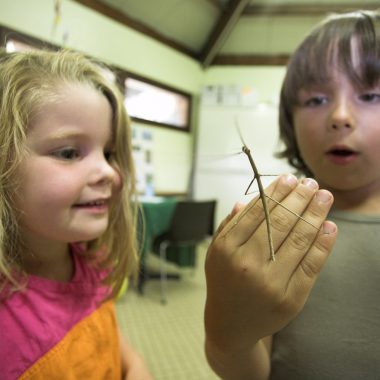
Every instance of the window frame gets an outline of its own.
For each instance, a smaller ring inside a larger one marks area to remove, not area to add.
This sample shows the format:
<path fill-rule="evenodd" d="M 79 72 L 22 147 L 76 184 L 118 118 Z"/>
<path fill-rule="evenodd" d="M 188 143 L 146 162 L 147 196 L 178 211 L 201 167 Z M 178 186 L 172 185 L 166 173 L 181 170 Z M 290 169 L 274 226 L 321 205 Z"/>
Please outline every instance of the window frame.
<path fill-rule="evenodd" d="M 131 120 L 138 122 L 155 126 L 159 126 L 179 131 L 190 132 L 191 121 L 192 103 L 192 97 L 189 93 L 176 89 L 172 87 L 147 78 L 127 71 L 123 70 L 119 78 L 122 85 L 124 89 L 124 95 L 126 95 L 127 88 L 125 87 L 125 83 L 128 78 L 137 80 L 143 83 L 151 86 L 156 87 L 161 90 L 167 91 L 180 96 L 186 98 L 188 105 L 186 119 L 186 123 L 184 126 L 180 126 L 173 124 L 163 122 L 159 122 L 143 118 L 135 117 L 130 115 Z"/>
<path fill-rule="evenodd" d="M 138 117 L 129 116 L 132 121 L 153 126 L 167 128 L 178 131 L 189 132 L 191 131 L 191 117 L 192 113 L 193 99 L 191 94 L 177 89 L 167 85 L 134 73 L 109 63 L 99 60 L 115 74 L 116 82 L 124 97 L 126 96 L 126 88 L 125 83 L 127 78 L 134 79 L 155 87 L 162 90 L 168 91 L 185 98 L 188 103 L 186 118 L 186 122 L 184 126 L 180 126 L 173 124 L 156 121 Z M 0 24 L 0 47 L 5 48 L 7 40 L 13 39 L 25 44 L 29 45 L 33 48 L 57 51 L 62 47 L 51 43 L 9 28 Z"/>
<path fill-rule="evenodd" d="M 19 41 L 21 43 L 29 45 L 33 48 L 40 49 L 46 49 L 55 51 L 59 50 L 59 46 L 31 36 L 17 31 L 4 26 L 0 24 L 0 46 L 4 48 L 6 47 L 7 40 L 12 39 Z"/>

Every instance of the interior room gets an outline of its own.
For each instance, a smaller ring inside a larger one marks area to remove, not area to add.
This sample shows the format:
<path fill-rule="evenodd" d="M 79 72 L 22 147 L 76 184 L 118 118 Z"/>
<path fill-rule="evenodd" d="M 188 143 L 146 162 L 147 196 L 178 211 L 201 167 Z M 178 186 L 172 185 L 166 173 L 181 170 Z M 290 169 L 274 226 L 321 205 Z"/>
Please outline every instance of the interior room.
<path fill-rule="evenodd" d="M 259 193 L 255 182 L 245 194 L 254 174 L 247 158 L 242 152 L 242 146 L 247 144 L 261 174 L 268 174 L 262 179 L 265 186 L 279 174 L 293 171 L 286 161 L 276 158 L 275 153 L 281 149 L 278 131 L 278 98 L 288 59 L 305 34 L 329 13 L 357 9 L 374 9 L 379 6 L 377 1 L 321 0 L 316 3 L 305 0 L 110 0 L 0 0 L 0 44 L 9 49 L 23 49 L 23 44 L 33 48 L 69 48 L 99 60 L 109 67 L 125 91 L 125 104 L 131 120 L 133 153 L 135 161 L 141 206 L 140 252 L 141 256 L 140 272 L 136 279 L 127 279 L 117 301 L 117 316 L 123 334 L 143 357 L 156 380 L 212 380 L 217 378 L 207 363 L 204 352 L 203 310 L 206 294 L 204 263 L 208 246 L 217 227 L 230 212 L 236 202 L 247 202 Z M 181 246 L 172 246 L 167 234 L 160 242 L 157 238 L 171 229 L 176 206 L 187 201 L 200 202 L 213 201 L 212 215 L 201 237 L 187 237 Z"/>

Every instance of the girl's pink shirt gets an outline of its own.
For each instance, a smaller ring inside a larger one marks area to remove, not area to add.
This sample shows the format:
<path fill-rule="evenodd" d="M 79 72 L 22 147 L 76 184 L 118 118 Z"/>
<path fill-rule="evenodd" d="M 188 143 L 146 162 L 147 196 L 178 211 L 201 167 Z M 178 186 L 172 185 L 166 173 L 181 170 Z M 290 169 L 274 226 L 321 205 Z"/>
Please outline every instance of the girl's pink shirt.
<path fill-rule="evenodd" d="M 75 272 L 71 281 L 67 283 L 59 282 L 29 275 L 26 289 L 15 293 L 0 302 L 0 344 L 1 380 L 7 380 L 18 378 L 21 374 L 59 342 L 77 323 L 97 309 L 107 294 L 108 288 L 100 284 L 105 272 L 100 272 L 88 264 L 81 255 L 80 249 L 73 247 L 73 256 Z"/>

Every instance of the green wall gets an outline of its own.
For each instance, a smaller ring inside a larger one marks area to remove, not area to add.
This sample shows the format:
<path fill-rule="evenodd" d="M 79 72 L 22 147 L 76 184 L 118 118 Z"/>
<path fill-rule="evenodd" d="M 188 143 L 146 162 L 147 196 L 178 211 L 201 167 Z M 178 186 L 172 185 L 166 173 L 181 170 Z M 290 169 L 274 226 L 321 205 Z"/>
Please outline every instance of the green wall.
<path fill-rule="evenodd" d="M 195 95 L 199 94 L 203 76 L 203 72 L 198 62 L 178 52 L 112 20 L 73 1 L 63 0 L 62 5 L 61 20 L 53 34 L 54 12 L 54 0 L 0 0 L 0 24 L 49 42 L 62 45 L 66 35 L 66 46 L 78 50 L 107 62 L 115 64 L 132 72 Z M 154 166 L 156 190 L 166 192 L 186 192 L 191 168 L 192 146 L 193 142 L 192 134 L 174 131 L 169 129 L 149 127 L 141 124 L 136 124 L 136 128 L 145 128 L 151 130 L 154 139 L 153 148 Z"/>
<path fill-rule="evenodd" d="M 0 24 L 49 42 L 60 45 L 64 44 L 67 46 L 121 67 L 134 73 L 192 94 L 194 98 L 192 134 L 164 128 L 151 127 L 135 123 L 134 127 L 147 129 L 153 133 L 153 151 L 155 186 L 157 192 L 176 192 L 183 193 L 188 190 L 193 154 L 193 140 L 197 126 L 198 102 L 201 89 L 204 84 L 233 84 L 254 85 L 259 88 L 260 97 L 265 100 L 277 93 L 285 68 L 272 68 L 212 67 L 204 72 L 198 62 L 162 44 L 73 1 L 62 0 L 62 10 L 60 22 L 54 31 L 54 0 L 0 0 Z"/>
<path fill-rule="evenodd" d="M 199 64 L 194 60 L 162 44 L 100 14 L 76 2 L 67 0 L 62 0 L 62 14 L 60 22 L 54 33 L 52 33 L 54 18 L 54 0 L 0 0 L 0 23 L 36 37 L 61 45 L 64 39 L 64 34 L 67 33 L 67 45 L 71 47 L 120 66 L 133 72 L 178 88 L 191 93 L 198 93 L 202 80 L 203 73 Z"/>

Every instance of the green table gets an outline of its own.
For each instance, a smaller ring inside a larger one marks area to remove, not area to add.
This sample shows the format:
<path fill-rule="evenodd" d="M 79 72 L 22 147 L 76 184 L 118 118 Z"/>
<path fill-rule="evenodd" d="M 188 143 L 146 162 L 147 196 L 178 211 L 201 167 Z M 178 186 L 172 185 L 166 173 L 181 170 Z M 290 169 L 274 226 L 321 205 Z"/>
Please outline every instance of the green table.
<path fill-rule="evenodd" d="M 150 278 L 158 278 L 160 274 L 154 273 L 149 273 L 146 266 L 146 258 L 148 253 L 156 253 L 153 249 L 153 243 L 155 238 L 165 232 L 169 229 L 175 207 L 177 203 L 177 199 L 173 197 L 169 198 L 153 197 L 151 198 L 144 198 L 140 200 L 142 208 L 143 220 L 143 225 L 140 219 L 140 265 L 138 286 L 138 290 L 142 293 L 145 281 Z M 180 247 L 182 248 L 169 247 L 166 259 L 174 263 L 179 266 L 195 266 L 195 246 L 189 247 Z M 178 278 L 178 275 L 173 275 L 172 278 Z M 169 273 L 168 278 L 172 277 Z"/>
<path fill-rule="evenodd" d="M 141 261 L 145 261 L 146 254 L 151 251 L 152 251 L 154 238 L 164 232 L 169 228 L 171 220 L 177 201 L 175 198 L 144 198 L 141 202 L 143 214 L 144 226 L 139 231 L 143 231 L 141 251 Z"/>

